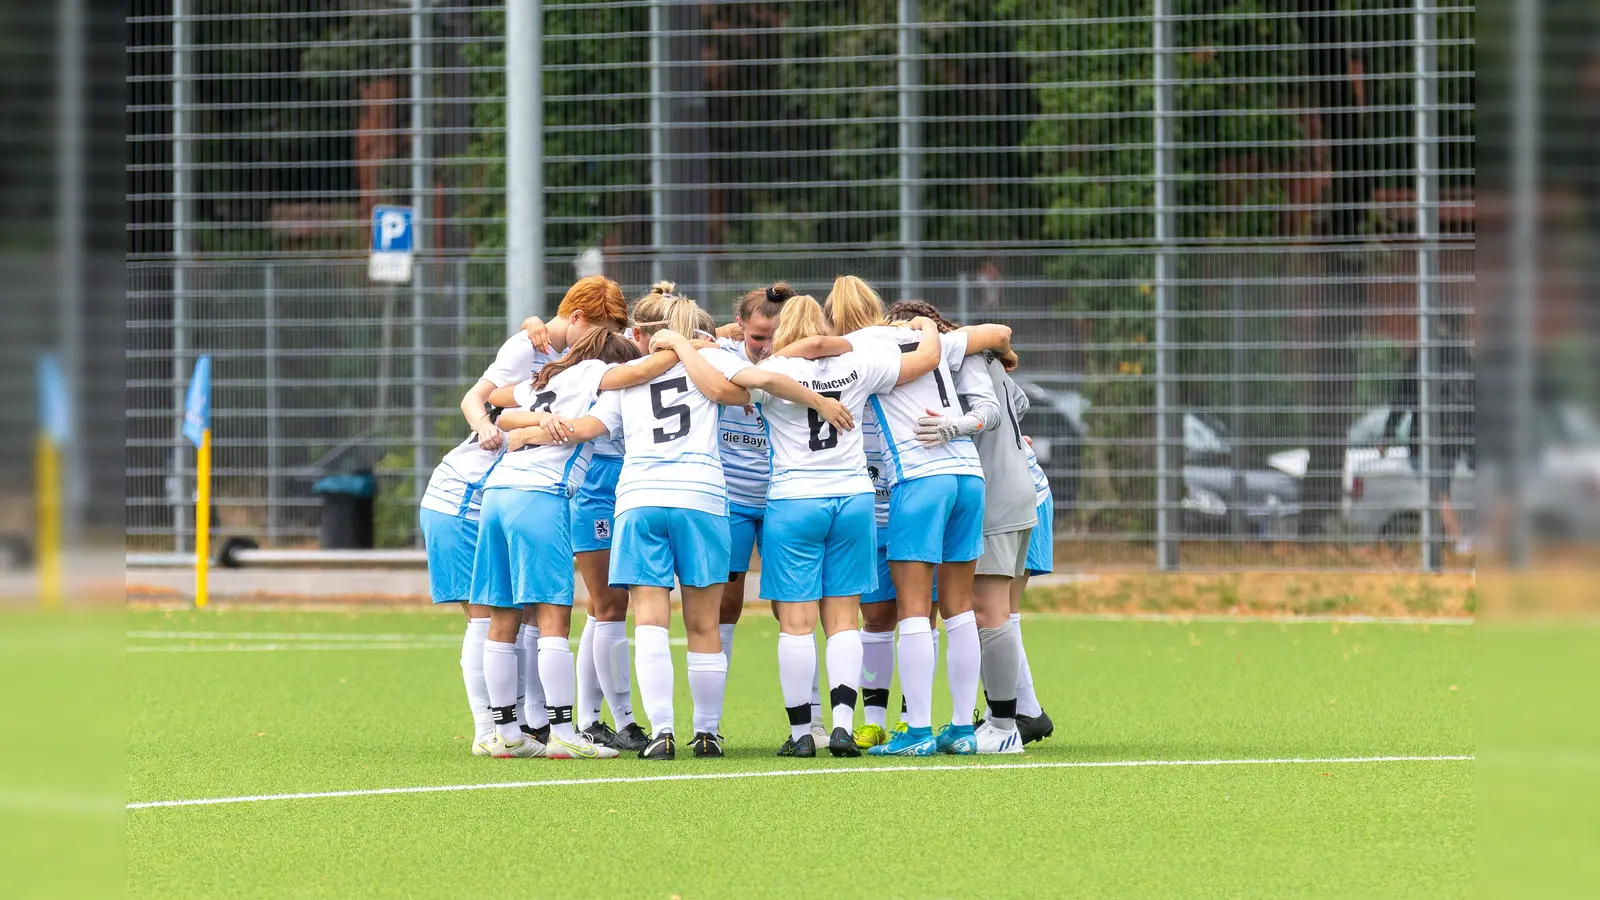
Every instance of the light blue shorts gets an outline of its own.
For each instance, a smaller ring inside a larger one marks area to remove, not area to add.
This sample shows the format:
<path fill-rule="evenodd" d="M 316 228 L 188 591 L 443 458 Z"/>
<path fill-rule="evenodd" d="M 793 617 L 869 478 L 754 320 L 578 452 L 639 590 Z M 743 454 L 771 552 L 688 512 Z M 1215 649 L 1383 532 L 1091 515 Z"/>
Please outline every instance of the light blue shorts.
<path fill-rule="evenodd" d="M 981 556 L 983 547 L 982 529 L 985 499 L 983 478 L 972 475 L 934 475 L 898 483 L 892 488 L 890 500 L 890 532 L 887 548 L 889 560 L 934 563 L 975 561 Z"/>
<path fill-rule="evenodd" d="M 863 594 L 860 602 L 864 604 L 884 602 L 894 602 L 898 597 L 889 566 L 887 551 L 888 529 L 878 529 L 876 533 L 876 557 L 877 587 L 872 591 Z M 938 597 L 937 578 L 932 587 L 932 600 L 936 605 Z"/>
<path fill-rule="evenodd" d="M 419 510 L 419 524 L 426 552 L 431 596 L 434 603 L 466 602 L 471 596 L 473 566 L 479 528 L 479 521 L 423 508 Z"/>
<path fill-rule="evenodd" d="M 619 551 L 611 553 L 609 582 L 614 588 L 637 585 L 672 588 L 675 582 L 694 587 L 705 587 L 726 582 L 729 570 L 730 537 L 727 517 L 696 510 L 662 507 L 640 507 L 627 510 L 618 516 L 615 541 Z"/>
<path fill-rule="evenodd" d="M 570 503 L 573 553 L 580 553 L 611 549 L 614 526 L 615 492 L 623 460 L 614 456 L 593 456 L 584 481 Z"/>
<path fill-rule="evenodd" d="M 763 551 L 763 518 L 766 514 L 766 510 L 729 503 L 730 554 L 729 581 L 734 574 L 748 572 L 752 557 L 752 550 Z"/>
<path fill-rule="evenodd" d="M 473 563 L 471 603 L 507 608 L 539 603 L 570 606 L 573 602 L 574 580 L 567 497 L 558 494 L 509 488 L 485 489 L 479 524 L 479 534 Z"/>
<path fill-rule="evenodd" d="M 1053 501 L 1048 499 L 1037 506 L 1038 522 L 1032 531 L 1026 557 L 1026 571 L 1030 576 L 1048 574 L 1053 571 Z"/>
<path fill-rule="evenodd" d="M 877 589 L 875 557 L 876 533 L 873 494 L 863 493 L 844 497 L 774 500 L 768 502 L 765 530 L 773 540 L 763 557 L 760 598 L 782 602 L 816 601 L 824 597 L 841 597 L 866 594 Z"/>

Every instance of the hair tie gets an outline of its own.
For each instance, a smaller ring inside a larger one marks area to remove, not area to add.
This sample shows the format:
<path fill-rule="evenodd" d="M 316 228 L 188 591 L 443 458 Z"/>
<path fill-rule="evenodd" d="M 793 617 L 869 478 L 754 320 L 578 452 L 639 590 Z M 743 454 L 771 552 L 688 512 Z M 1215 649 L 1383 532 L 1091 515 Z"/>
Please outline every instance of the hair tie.
<path fill-rule="evenodd" d="M 668 320 L 664 319 L 663 320 L 649 321 L 637 321 L 634 323 L 634 327 L 650 327 L 666 325 Z"/>
<path fill-rule="evenodd" d="M 764 289 L 766 301 L 769 303 L 780 304 L 789 298 L 778 296 L 774 287 L 769 286 Z"/>

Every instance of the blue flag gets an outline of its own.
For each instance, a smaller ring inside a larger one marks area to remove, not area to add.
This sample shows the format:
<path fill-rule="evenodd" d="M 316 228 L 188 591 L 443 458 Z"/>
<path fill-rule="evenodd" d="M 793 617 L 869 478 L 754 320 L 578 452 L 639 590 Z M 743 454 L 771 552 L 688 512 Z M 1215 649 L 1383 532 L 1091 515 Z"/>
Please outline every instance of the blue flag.
<path fill-rule="evenodd" d="M 202 442 L 202 435 L 210 426 L 210 356 L 201 356 L 197 359 L 189 388 L 185 408 L 182 432 L 198 449 Z"/>
<path fill-rule="evenodd" d="M 39 356 L 37 373 L 38 389 L 38 418 L 40 431 L 49 436 L 50 440 L 58 446 L 65 443 L 70 425 L 70 407 L 64 379 L 57 357 L 51 353 Z"/>

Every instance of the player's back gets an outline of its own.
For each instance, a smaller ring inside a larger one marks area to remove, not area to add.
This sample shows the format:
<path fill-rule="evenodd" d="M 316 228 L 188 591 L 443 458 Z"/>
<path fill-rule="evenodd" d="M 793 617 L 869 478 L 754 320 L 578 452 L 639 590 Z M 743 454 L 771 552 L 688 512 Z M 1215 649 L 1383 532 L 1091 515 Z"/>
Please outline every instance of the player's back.
<path fill-rule="evenodd" d="M 575 445 L 528 445 L 506 453 L 489 474 L 485 489 L 505 487 L 560 493 L 570 496 L 584 480 L 593 448 L 588 442 Z M 567 418 L 577 418 L 587 413 L 594 402 L 599 383 L 609 365 L 599 360 L 584 360 L 557 374 L 543 387 L 535 389 L 531 380 L 516 385 L 514 393 L 518 408 L 539 412 L 547 412 Z"/>
<path fill-rule="evenodd" d="M 966 336 L 957 332 L 941 335 L 941 360 L 934 370 L 918 378 L 895 387 L 871 400 L 882 430 L 891 484 L 939 474 L 983 475 L 975 447 L 970 438 L 959 437 L 930 449 L 917 440 L 914 433 L 918 419 L 933 412 L 956 416 L 963 412 L 955 390 L 953 371 L 961 365 L 966 349 Z M 893 326 L 871 326 L 846 336 L 853 346 L 865 349 L 886 341 L 896 346 L 903 353 L 912 352 L 920 341 L 920 332 Z"/>
<path fill-rule="evenodd" d="M 730 406 L 721 407 L 719 419 L 719 445 L 729 502 L 758 510 L 765 506 L 770 475 L 770 462 L 766 425 L 762 414 L 753 406 Z M 743 342 L 720 338 L 718 345 L 747 363 L 750 359 Z"/>
<path fill-rule="evenodd" d="M 768 424 L 772 470 L 769 500 L 840 496 L 872 492 L 860 427 L 841 432 L 808 407 L 770 397 L 760 406 Z M 899 352 L 883 343 L 829 358 L 807 359 L 776 357 L 763 361 L 762 367 L 781 373 L 825 397 L 839 400 L 858 422 L 863 421 L 868 401 L 876 394 L 894 387 L 900 368 Z"/>

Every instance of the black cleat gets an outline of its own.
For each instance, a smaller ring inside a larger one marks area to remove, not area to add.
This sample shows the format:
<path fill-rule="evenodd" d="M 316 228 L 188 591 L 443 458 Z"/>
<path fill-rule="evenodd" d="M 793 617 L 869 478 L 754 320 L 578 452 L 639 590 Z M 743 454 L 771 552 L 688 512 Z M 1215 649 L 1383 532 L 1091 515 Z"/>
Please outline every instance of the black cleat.
<path fill-rule="evenodd" d="M 629 723 L 628 725 L 612 734 L 610 746 L 620 752 L 634 752 L 644 749 L 650 742 L 649 736 L 635 723 Z"/>
<path fill-rule="evenodd" d="M 720 758 L 725 756 L 722 745 L 722 739 L 720 735 L 707 732 L 698 732 L 690 739 L 695 758 Z"/>
<path fill-rule="evenodd" d="M 579 732 L 581 736 L 598 746 L 607 747 L 615 747 L 614 742 L 617 733 L 602 721 L 596 721 L 592 726 Z"/>
<path fill-rule="evenodd" d="M 817 755 L 813 737 L 808 732 L 797 739 L 790 737 L 777 752 L 777 756 L 784 757 L 813 758 Z"/>
<path fill-rule="evenodd" d="M 828 749 L 833 757 L 852 758 L 861 756 L 860 750 L 850 732 L 841 727 L 836 727 L 832 731 L 828 745 Z"/>
<path fill-rule="evenodd" d="M 675 743 L 672 732 L 667 732 L 650 740 L 646 747 L 638 751 L 638 758 L 649 760 L 675 760 Z"/>
<path fill-rule="evenodd" d="M 1053 723 L 1047 713 L 1041 710 L 1041 714 L 1037 717 L 1017 715 L 1015 720 L 1020 734 L 1025 745 L 1052 736 L 1054 728 Z"/>
<path fill-rule="evenodd" d="M 549 744 L 551 728 L 548 724 L 535 729 L 525 724 L 520 726 L 523 733 L 531 736 L 543 744 Z"/>

